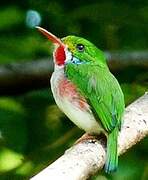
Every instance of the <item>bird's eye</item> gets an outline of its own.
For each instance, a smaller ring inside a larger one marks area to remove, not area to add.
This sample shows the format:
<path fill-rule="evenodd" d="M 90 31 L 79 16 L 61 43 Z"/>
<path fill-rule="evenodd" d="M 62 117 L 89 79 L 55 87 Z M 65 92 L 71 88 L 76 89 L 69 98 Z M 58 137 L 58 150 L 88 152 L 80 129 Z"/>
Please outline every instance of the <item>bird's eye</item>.
<path fill-rule="evenodd" d="M 83 52 L 84 50 L 84 45 L 82 44 L 77 44 L 77 46 L 76 47 L 79 52 Z"/>

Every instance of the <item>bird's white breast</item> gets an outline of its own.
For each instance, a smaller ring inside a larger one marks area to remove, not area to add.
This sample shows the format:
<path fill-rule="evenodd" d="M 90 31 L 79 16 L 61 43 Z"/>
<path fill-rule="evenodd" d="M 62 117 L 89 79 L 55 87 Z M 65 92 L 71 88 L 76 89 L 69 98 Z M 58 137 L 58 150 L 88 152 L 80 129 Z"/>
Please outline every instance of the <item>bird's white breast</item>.
<path fill-rule="evenodd" d="M 67 79 L 64 75 L 64 69 L 62 68 L 55 68 L 55 70 L 52 75 L 51 80 L 51 87 L 54 98 L 58 106 L 68 117 L 68 118 L 80 128 L 86 131 L 86 132 L 95 133 L 99 133 L 101 129 L 100 128 L 98 123 L 95 119 L 91 110 L 89 106 L 83 97 L 82 98 L 76 90 L 75 86 L 69 81 Z"/>

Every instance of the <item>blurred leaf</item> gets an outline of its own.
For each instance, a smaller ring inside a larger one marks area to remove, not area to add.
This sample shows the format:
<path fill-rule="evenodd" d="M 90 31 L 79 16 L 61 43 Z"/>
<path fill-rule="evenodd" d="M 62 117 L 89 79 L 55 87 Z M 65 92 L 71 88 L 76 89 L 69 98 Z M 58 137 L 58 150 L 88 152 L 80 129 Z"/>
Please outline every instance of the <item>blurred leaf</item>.
<path fill-rule="evenodd" d="M 133 83 L 131 84 L 123 84 L 121 85 L 125 98 L 126 105 L 130 104 L 131 103 L 139 97 L 143 95 L 147 90 L 147 87 L 141 85 L 139 84 Z"/>
<path fill-rule="evenodd" d="M 28 174 L 30 174 L 34 167 L 34 164 L 30 161 L 26 161 L 28 162 L 24 162 L 16 171 L 16 175 L 17 174 L 25 176 Z"/>
<path fill-rule="evenodd" d="M 23 156 L 22 155 L 11 150 L 6 148 L 1 148 L 0 151 L 0 172 L 4 172 L 9 171 L 15 168 L 21 164 L 23 159 Z"/>
<path fill-rule="evenodd" d="M 1 8 L 0 13 L 0 30 L 5 30 L 9 28 L 13 28 L 11 27 L 18 25 L 24 21 L 24 15 L 22 11 L 18 8 L 14 6 L 10 6 L 4 9 Z"/>
<path fill-rule="evenodd" d="M 20 103 L 12 99 L 4 97 L 1 97 L 0 100 L 0 108 L 5 110 L 12 111 L 20 113 L 25 113 L 24 110 L 24 109 Z"/>
<path fill-rule="evenodd" d="M 6 37 L 0 37 L 1 44 L 0 45 L 1 50 L 0 59 L 0 63 L 9 63 L 12 61 L 30 61 L 32 57 L 32 59 L 36 59 L 42 57 L 42 58 L 45 57 L 49 56 L 50 43 L 41 38 L 41 36 L 38 36 L 39 37 L 32 35 L 33 36 L 28 35 L 27 37 L 21 36 L 15 37 L 7 36 L 7 39 L 4 38 Z M 30 30 L 30 33 L 34 32 L 36 30 Z M 36 34 L 37 35 L 37 31 Z M 8 50 L 9 48 L 9 52 Z"/>
<path fill-rule="evenodd" d="M 142 180 L 147 180 L 148 178 L 148 164 L 145 165 L 147 166 L 145 166 L 142 178 Z"/>
<path fill-rule="evenodd" d="M 26 146 L 27 140 L 27 132 L 25 118 L 25 113 L 24 109 L 20 103 L 16 101 L 9 98 L 3 98 L 0 98 L 0 124 L 1 140 L 6 146 L 18 152 L 20 152 L 24 151 Z"/>

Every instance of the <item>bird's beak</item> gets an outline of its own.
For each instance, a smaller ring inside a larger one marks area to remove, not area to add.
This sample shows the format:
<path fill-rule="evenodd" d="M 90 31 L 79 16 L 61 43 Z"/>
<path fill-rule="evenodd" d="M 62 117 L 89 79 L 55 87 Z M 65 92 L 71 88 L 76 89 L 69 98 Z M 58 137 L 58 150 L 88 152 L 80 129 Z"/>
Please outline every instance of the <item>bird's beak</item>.
<path fill-rule="evenodd" d="M 55 45 L 56 49 L 54 52 L 54 56 L 55 62 L 57 65 L 64 65 L 66 58 L 65 50 L 66 48 L 65 44 L 57 37 L 51 33 L 44 29 L 38 26 L 36 28 L 44 35 Z"/>
<path fill-rule="evenodd" d="M 35 27 L 45 36 L 54 44 L 61 46 L 65 46 L 61 40 L 57 37 L 43 28 L 42 28 L 38 26 Z"/>

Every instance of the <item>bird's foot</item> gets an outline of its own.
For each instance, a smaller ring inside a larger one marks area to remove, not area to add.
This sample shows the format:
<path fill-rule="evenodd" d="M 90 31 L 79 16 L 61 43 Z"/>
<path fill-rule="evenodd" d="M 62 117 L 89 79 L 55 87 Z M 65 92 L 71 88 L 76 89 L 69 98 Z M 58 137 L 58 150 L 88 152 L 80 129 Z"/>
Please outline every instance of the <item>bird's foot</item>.
<path fill-rule="evenodd" d="M 76 144 L 85 142 L 94 143 L 99 140 L 96 139 L 98 139 L 96 135 L 88 134 L 90 133 L 86 133 L 73 144 L 77 145 Z"/>

